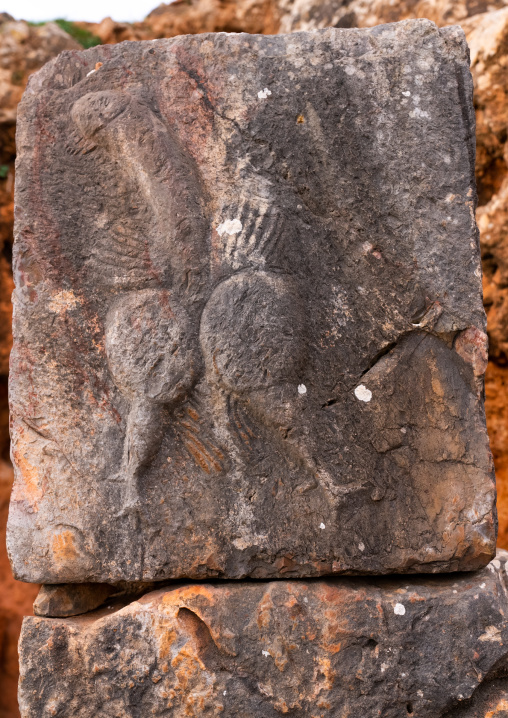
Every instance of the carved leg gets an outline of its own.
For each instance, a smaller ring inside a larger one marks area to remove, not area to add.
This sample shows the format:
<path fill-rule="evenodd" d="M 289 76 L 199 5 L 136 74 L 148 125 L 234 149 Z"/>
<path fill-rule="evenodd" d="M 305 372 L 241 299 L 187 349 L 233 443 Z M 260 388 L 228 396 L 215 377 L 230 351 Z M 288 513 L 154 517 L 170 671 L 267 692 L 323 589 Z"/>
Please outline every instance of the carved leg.
<path fill-rule="evenodd" d="M 164 405 L 151 402 L 143 398 L 136 398 L 133 402 L 128 416 L 122 464 L 121 475 L 125 488 L 121 514 L 131 513 L 139 508 L 139 478 L 153 459 L 160 447 L 163 435 L 165 409 Z"/>

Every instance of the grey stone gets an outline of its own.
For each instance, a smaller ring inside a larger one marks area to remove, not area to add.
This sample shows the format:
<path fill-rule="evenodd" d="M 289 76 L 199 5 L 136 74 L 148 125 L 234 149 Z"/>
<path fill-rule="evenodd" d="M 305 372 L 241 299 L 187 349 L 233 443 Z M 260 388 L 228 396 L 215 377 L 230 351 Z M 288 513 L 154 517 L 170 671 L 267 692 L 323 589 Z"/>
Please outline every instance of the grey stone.
<path fill-rule="evenodd" d="M 33 606 L 35 615 L 50 617 L 65 617 L 83 614 L 98 608 L 115 590 L 110 584 L 58 584 L 56 585 L 45 585 L 41 587 Z"/>
<path fill-rule="evenodd" d="M 73 619 L 25 618 L 20 643 L 21 666 L 20 705 L 22 718 L 86 718 L 216 716 L 223 718 L 275 718 L 285 714 L 308 718 L 408 718 L 504 718 L 508 704 L 508 610 L 507 553 L 502 551 L 488 567 L 476 573 L 447 576 L 248 582 L 185 585 L 150 593 L 137 601 Z"/>
<path fill-rule="evenodd" d="M 316 576 L 325 574 L 471 570 L 487 564 L 494 552 L 496 527 L 494 476 L 485 425 L 482 390 L 487 355 L 477 231 L 474 219 L 474 119 L 467 49 L 462 31 L 420 20 L 362 30 L 333 30 L 272 37 L 218 34 L 101 47 L 61 55 L 32 77 L 19 110 L 16 214 L 14 347 L 11 368 L 12 437 L 16 477 L 10 512 L 8 543 L 14 572 L 21 580 L 47 583 L 148 581 L 172 578 Z"/>

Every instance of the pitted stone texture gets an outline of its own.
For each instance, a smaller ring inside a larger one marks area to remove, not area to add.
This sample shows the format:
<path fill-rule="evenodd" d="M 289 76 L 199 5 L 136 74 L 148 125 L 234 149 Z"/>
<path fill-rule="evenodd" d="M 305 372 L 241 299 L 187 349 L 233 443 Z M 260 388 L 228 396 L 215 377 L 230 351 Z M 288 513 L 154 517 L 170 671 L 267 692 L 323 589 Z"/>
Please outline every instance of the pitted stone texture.
<path fill-rule="evenodd" d="M 20 702 L 22 718 L 43 718 L 54 715 L 64 718 L 163 716 L 203 716 L 275 718 L 283 714 L 318 718 L 345 716 L 368 718 L 433 718 L 463 716 L 474 718 L 504 715 L 487 711 L 502 703 L 508 660 L 508 608 L 506 551 L 477 574 L 386 579 L 344 579 L 202 584 L 160 590 L 124 607 L 117 606 L 76 619 L 25 618 L 20 644 L 21 661 Z"/>
<path fill-rule="evenodd" d="M 347 572 L 368 573 L 467 570 L 484 565 L 493 555 L 495 539 L 494 486 L 482 401 L 486 343 L 477 234 L 474 218 L 474 119 L 466 47 L 462 31 L 420 20 L 365 30 L 331 30 L 287 36 L 203 35 L 65 53 L 32 78 L 20 108 L 18 138 L 15 322 L 11 393 L 14 460 L 17 474 L 10 515 L 9 550 L 17 577 L 49 583 L 138 581 L 182 577 L 303 576 Z"/>

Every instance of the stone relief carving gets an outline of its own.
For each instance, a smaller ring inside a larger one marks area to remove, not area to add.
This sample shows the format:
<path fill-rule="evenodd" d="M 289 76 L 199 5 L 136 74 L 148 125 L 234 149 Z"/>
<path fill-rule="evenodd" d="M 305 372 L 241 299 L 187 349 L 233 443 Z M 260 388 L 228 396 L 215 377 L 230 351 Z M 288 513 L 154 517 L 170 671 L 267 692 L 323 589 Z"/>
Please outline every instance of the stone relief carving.
<path fill-rule="evenodd" d="M 473 209 L 471 149 L 464 139 L 466 54 L 454 31 L 411 27 L 411 43 L 434 60 L 418 86 L 420 106 L 434 112 L 438 79 L 440 116 L 422 133 L 423 116 L 410 114 L 409 78 L 420 73 L 416 56 L 389 27 L 376 35 L 332 32 L 289 38 L 221 37 L 184 39 L 93 50 L 89 65 L 69 56 L 61 58 L 38 79 L 38 92 L 28 93 L 20 115 L 15 317 L 12 388 L 13 444 L 18 475 L 11 509 L 10 550 L 18 577 L 41 582 L 151 581 L 177 577 L 308 576 L 334 573 L 472 569 L 490 559 L 494 543 L 494 486 L 481 400 L 484 325 Z M 403 77 L 392 69 L 402 64 L 415 70 Z M 302 53 L 313 61 L 300 73 Z"/>
<path fill-rule="evenodd" d="M 105 149 L 112 161 L 121 165 L 123 171 L 135 177 L 140 194 L 156 220 L 146 236 L 106 235 L 103 243 L 95 252 L 90 269 L 117 292 L 105 320 L 105 345 L 109 368 L 116 385 L 132 404 L 127 419 L 122 462 L 116 479 L 125 486 L 121 512 L 139 509 L 139 478 L 159 449 L 169 413 L 188 398 L 202 372 L 202 361 L 196 339 L 199 305 L 196 294 L 206 280 L 206 225 L 201 205 L 200 188 L 195 169 L 154 111 L 129 93 L 107 91 L 87 94 L 74 103 L 71 114 L 88 152 L 99 146 Z"/>

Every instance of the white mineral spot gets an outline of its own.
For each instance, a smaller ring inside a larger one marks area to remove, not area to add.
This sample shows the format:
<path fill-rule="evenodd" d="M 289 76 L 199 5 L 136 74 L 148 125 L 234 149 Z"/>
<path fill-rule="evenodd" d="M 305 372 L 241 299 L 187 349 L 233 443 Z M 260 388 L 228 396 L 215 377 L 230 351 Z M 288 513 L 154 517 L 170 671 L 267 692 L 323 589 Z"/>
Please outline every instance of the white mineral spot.
<path fill-rule="evenodd" d="M 298 384 L 298 392 L 301 396 L 302 395 L 307 393 L 307 389 L 305 385 L 304 384 L 300 384 L 299 386 Z"/>
<path fill-rule="evenodd" d="M 430 117 L 429 113 L 425 111 L 420 109 L 419 107 L 415 107 L 409 114 L 412 118 L 426 119 L 430 119 Z"/>
<path fill-rule="evenodd" d="M 268 651 L 264 650 L 262 650 L 262 654 L 263 656 L 268 657 L 270 655 Z"/>
<path fill-rule="evenodd" d="M 389 666 L 390 665 L 386 663 L 382 663 L 380 668 L 382 673 L 384 673 Z"/>
<path fill-rule="evenodd" d="M 88 73 L 87 73 L 86 77 L 88 77 L 95 73 L 96 71 L 97 70 L 93 69 Z"/>
<path fill-rule="evenodd" d="M 227 690 L 224 690 L 223 693 L 224 696 L 227 695 Z"/>
<path fill-rule="evenodd" d="M 304 603 L 308 604 L 306 603 L 308 603 L 308 598 L 306 597 L 303 598 Z"/>
<path fill-rule="evenodd" d="M 346 66 L 345 69 L 346 74 L 350 75 L 354 75 L 356 71 L 354 67 L 352 66 Z"/>
<path fill-rule="evenodd" d="M 453 592 L 453 594 L 457 594 L 457 590 L 455 589 L 451 592 Z"/>
<path fill-rule="evenodd" d="M 422 690 L 418 690 L 417 693 L 418 697 L 423 698 L 424 696 L 424 695 Z"/>
<path fill-rule="evenodd" d="M 273 93 L 267 88 L 263 88 L 265 89 L 258 92 L 258 98 L 261 99 L 265 99 Z"/>
<path fill-rule="evenodd" d="M 406 611 L 405 607 L 402 603 L 397 603 L 394 607 L 394 614 L 402 616 L 405 615 Z"/>
<path fill-rule="evenodd" d="M 325 525 L 322 521 L 319 526 L 320 529 L 323 530 L 327 527 Z"/>
<path fill-rule="evenodd" d="M 480 586 L 481 589 L 485 589 L 486 587 L 486 583 L 482 583 Z"/>
<path fill-rule="evenodd" d="M 365 550 L 365 546 L 363 542 L 360 542 L 358 545 L 359 550 L 362 552 Z"/>
<path fill-rule="evenodd" d="M 491 625 L 486 628 L 485 633 L 479 636 L 478 640 L 483 642 L 487 641 L 488 642 L 498 642 L 502 644 L 503 641 L 500 629 L 498 627 Z"/>
<path fill-rule="evenodd" d="M 409 91 L 402 91 L 402 95 L 406 97 L 407 97 L 411 96 L 411 92 Z"/>
<path fill-rule="evenodd" d="M 239 219 L 233 219 L 231 220 L 227 220 L 218 226 L 217 229 L 218 234 L 221 236 L 225 233 L 229 235 L 233 235 L 237 234 L 242 231 L 243 225 Z"/>
<path fill-rule="evenodd" d="M 354 393 L 357 399 L 364 402 L 369 402 L 372 398 L 372 393 L 365 385 L 361 384 L 355 388 Z"/>
<path fill-rule="evenodd" d="M 491 564 L 497 569 L 499 570 L 501 567 L 500 561 L 496 558 L 497 559 L 492 560 Z"/>

